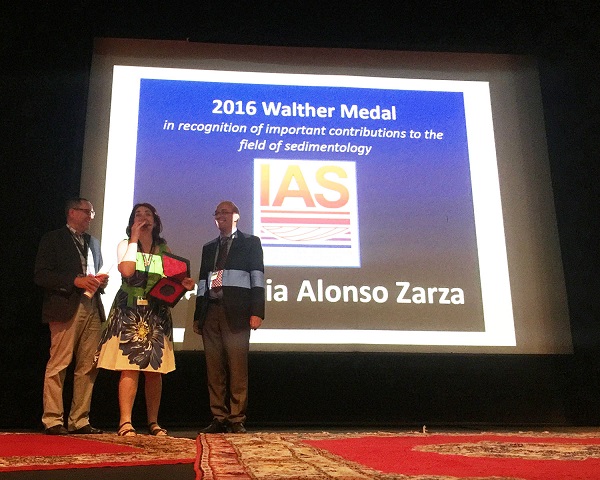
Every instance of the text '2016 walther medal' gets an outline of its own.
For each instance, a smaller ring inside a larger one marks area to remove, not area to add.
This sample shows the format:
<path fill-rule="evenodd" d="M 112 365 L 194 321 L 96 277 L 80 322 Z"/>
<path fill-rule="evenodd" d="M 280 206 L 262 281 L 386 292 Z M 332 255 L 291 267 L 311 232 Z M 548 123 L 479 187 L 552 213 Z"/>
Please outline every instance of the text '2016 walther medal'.
<path fill-rule="evenodd" d="M 303 266 L 360 267 L 359 230 L 357 206 L 356 170 L 355 163 L 350 161 L 254 159 L 254 233 L 261 238 L 264 254 L 264 264 L 270 266 Z"/>

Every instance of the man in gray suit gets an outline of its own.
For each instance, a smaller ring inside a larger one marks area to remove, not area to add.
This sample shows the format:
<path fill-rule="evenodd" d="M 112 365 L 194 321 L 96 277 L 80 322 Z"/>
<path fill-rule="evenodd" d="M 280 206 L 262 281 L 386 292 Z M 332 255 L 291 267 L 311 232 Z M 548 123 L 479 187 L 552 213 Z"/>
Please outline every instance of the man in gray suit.
<path fill-rule="evenodd" d="M 102 263 L 99 240 L 86 233 L 95 214 L 92 204 L 85 198 L 76 198 L 68 201 L 65 208 L 67 223 L 63 228 L 46 233 L 41 239 L 36 259 L 34 281 L 44 289 L 42 313 L 43 322 L 50 326 L 50 357 L 46 367 L 43 394 L 43 422 L 46 434 L 61 435 L 69 433 L 86 434 L 102 433 L 102 431 L 91 426 L 89 420 L 92 391 L 97 372 L 94 362 L 94 355 L 100 340 L 101 324 L 106 318 L 99 295 L 107 285 L 108 275 L 99 273 Z M 67 368 L 75 357 L 73 396 L 66 429 L 65 424 L 63 402 L 63 389 Z"/>

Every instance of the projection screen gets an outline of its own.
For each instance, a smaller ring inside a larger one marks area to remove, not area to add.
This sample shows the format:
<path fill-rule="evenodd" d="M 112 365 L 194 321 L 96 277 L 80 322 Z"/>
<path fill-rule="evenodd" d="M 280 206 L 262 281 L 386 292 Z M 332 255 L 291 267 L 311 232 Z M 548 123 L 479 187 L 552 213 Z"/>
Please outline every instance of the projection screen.
<path fill-rule="evenodd" d="M 221 200 L 233 200 L 240 208 L 239 230 L 260 236 L 264 251 L 267 307 L 263 327 L 251 334 L 251 349 L 273 351 L 374 351 L 500 353 L 571 353 L 572 345 L 555 219 L 536 61 L 520 56 L 216 45 L 158 41 L 98 39 L 91 70 L 81 194 L 92 201 L 98 214 L 93 224 L 112 278 L 103 300 L 108 309 L 121 282 L 116 264 L 116 245 L 123 237 L 132 206 L 139 201 L 153 203 L 162 218 L 165 238 L 174 254 L 190 259 L 192 276 L 198 276 L 201 246 L 218 235 L 211 213 Z M 173 309 L 176 349 L 201 349 L 201 339 L 191 329 L 195 298 L 192 293 Z"/>

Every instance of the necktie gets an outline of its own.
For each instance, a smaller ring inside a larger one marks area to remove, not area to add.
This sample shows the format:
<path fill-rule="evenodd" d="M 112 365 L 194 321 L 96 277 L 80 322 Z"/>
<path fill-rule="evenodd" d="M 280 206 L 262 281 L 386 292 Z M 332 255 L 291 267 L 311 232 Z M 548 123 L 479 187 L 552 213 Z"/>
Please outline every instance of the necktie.
<path fill-rule="evenodd" d="M 212 288 L 217 290 L 222 287 L 222 277 L 228 251 L 228 237 L 223 237 L 220 241 L 219 250 L 217 258 L 215 265 L 215 270 L 217 271 L 217 275 L 216 279 L 212 283 Z"/>
<path fill-rule="evenodd" d="M 223 270 L 227 256 L 228 250 L 227 245 L 228 247 L 228 237 L 223 237 L 220 241 L 219 250 L 215 266 L 215 270 Z"/>

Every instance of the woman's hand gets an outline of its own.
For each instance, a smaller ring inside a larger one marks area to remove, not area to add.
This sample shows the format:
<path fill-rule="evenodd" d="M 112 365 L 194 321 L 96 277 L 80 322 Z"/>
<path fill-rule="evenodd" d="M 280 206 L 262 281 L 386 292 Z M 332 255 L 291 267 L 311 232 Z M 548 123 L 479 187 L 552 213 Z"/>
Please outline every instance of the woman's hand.
<path fill-rule="evenodd" d="M 193 290 L 195 287 L 195 282 L 192 278 L 188 277 L 186 277 L 181 281 L 181 285 L 189 291 Z"/>
<path fill-rule="evenodd" d="M 143 228 L 150 224 L 149 223 L 146 219 L 135 220 L 131 227 L 131 234 L 129 240 L 130 243 L 135 243 L 139 240 L 140 234 Z"/>

